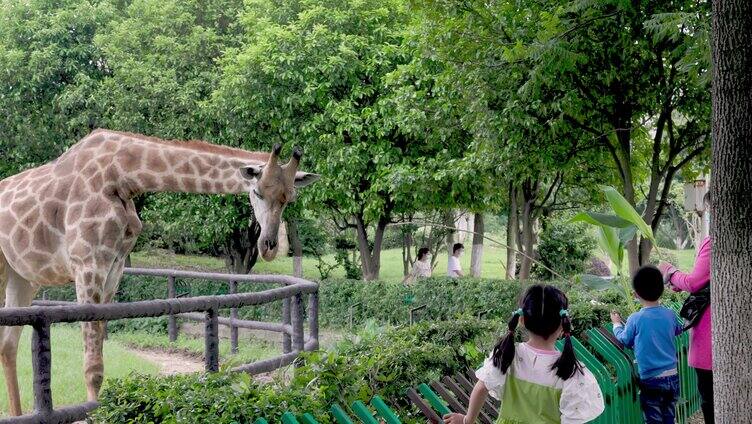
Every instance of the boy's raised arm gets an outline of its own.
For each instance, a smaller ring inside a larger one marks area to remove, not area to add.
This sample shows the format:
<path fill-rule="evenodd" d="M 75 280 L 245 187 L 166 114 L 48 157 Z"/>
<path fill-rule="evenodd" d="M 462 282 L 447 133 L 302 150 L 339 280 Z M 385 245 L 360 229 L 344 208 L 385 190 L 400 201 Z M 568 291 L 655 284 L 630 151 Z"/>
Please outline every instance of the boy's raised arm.
<path fill-rule="evenodd" d="M 622 322 L 620 316 L 617 314 L 612 313 L 612 321 L 614 325 L 613 330 L 615 337 L 624 345 L 629 348 L 633 347 L 634 339 L 636 334 L 635 327 L 634 319 L 634 315 L 629 317 L 627 321 L 626 325 Z M 614 317 L 618 315 L 618 319 Z"/>

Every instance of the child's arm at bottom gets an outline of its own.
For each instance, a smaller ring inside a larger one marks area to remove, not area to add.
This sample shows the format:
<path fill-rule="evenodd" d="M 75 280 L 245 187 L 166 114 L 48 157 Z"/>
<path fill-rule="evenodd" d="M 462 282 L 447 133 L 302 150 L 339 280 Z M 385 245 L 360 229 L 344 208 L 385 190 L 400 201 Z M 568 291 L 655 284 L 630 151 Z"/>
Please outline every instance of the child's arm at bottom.
<path fill-rule="evenodd" d="M 482 381 L 478 381 L 475 385 L 471 394 L 468 409 L 466 415 L 455 413 L 448 414 L 443 417 L 444 424 L 470 424 L 475 422 L 480 412 L 482 406 L 485 402 L 489 393 L 485 385 Z"/>

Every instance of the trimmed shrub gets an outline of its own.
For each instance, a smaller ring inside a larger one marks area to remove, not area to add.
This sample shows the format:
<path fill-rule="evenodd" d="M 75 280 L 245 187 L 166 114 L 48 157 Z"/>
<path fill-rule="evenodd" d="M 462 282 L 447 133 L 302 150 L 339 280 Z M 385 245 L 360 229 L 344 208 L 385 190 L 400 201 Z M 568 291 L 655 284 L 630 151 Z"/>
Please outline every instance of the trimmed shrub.
<path fill-rule="evenodd" d="M 544 265 L 559 274 L 565 276 L 581 273 L 585 270 L 586 262 L 595 246 L 595 241 L 584 224 L 562 223 L 554 220 L 548 224 L 541 234 L 538 246 L 538 260 Z M 534 262 L 532 269 L 533 275 L 542 279 L 550 279 L 554 277 L 550 271 L 539 264 Z"/>
<path fill-rule="evenodd" d="M 108 380 L 100 396 L 101 405 L 90 417 L 91 421 L 97 423 L 188 423 L 210 422 L 220 424 L 249 423 L 259 417 L 278 417 L 288 410 L 297 413 L 311 412 L 321 414 L 326 408 L 315 388 L 306 391 L 282 389 L 273 385 L 264 385 L 252 381 L 248 374 L 220 372 L 212 374 L 195 374 L 168 376 L 149 376 L 134 374 L 122 379 Z M 323 423 L 328 422 L 324 416 L 319 416 Z"/>
<path fill-rule="evenodd" d="M 382 396 L 395 408 L 406 423 L 426 422 L 409 404 L 404 394 L 407 388 L 436 378 L 478 366 L 500 330 L 498 325 L 488 321 L 465 320 L 456 322 L 422 323 L 414 326 L 388 330 L 381 335 L 356 342 L 345 342 L 334 352 L 305 353 L 288 386 L 277 383 L 258 385 L 242 374 L 189 375 L 168 377 L 151 377 L 135 375 L 119 380 L 108 380 L 100 398 L 101 407 L 91 416 L 94 423 L 167 422 L 182 423 L 205 422 L 209 416 L 213 423 L 247 423 L 263 416 L 273 423 L 287 410 L 297 414 L 310 411 L 321 424 L 332 422 L 327 410 L 332 403 L 337 402 L 344 406 L 358 400 L 366 402 L 375 394 Z"/>

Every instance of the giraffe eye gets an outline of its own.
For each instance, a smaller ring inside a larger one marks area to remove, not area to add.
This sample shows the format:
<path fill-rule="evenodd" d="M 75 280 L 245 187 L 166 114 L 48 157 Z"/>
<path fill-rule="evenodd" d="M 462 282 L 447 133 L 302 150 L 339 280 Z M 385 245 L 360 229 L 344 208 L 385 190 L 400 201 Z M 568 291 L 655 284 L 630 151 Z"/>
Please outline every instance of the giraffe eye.
<path fill-rule="evenodd" d="M 253 192 L 258 199 L 263 200 L 263 196 L 255 189 L 254 188 Z"/>

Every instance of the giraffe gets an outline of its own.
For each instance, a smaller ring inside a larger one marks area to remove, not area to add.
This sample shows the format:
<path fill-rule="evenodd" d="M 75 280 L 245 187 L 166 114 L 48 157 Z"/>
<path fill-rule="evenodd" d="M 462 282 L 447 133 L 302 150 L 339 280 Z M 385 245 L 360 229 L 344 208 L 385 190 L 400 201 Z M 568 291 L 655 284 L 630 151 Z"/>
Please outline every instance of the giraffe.
<path fill-rule="evenodd" d="M 111 302 L 122 275 L 125 259 L 133 247 L 142 227 L 131 198 L 145 192 L 219 193 L 248 195 L 260 230 L 257 247 L 264 260 L 273 260 L 277 253 L 277 235 L 282 213 L 286 205 L 296 199 L 296 189 L 315 182 L 319 175 L 297 171 L 302 153 L 296 148 L 288 164 L 278 164 L 281 146 L 276 145 L 271 153 L 250 152 L 199 141 L 168 141 L 136 134 L 99 129 L 86 136 L 55 160 L 0 181 L 0 295 L 5 291 L 4 307 L 22 307 L 30 305 L 39 287 L 75 283 L 77 302 L 94 304 Z M 102 351 L 104 322 L 81 323 L 84 341 L 84 368 L 87 399 L 96 401 L 103 377 Z M 11 415 L 21 415 L 21 410 L 16 369 L 16 356 L 21 327 L 0 327 L 0 357 L 5 375 Z"/>

